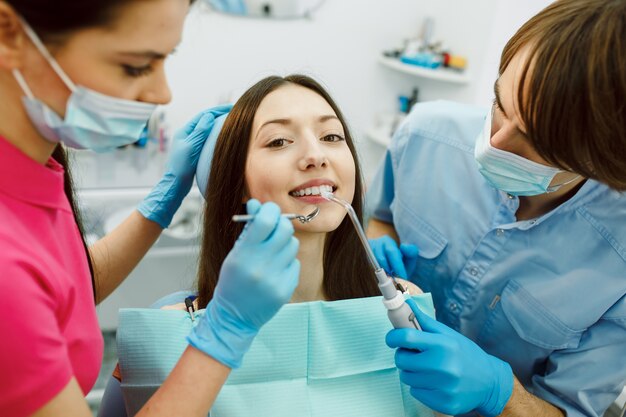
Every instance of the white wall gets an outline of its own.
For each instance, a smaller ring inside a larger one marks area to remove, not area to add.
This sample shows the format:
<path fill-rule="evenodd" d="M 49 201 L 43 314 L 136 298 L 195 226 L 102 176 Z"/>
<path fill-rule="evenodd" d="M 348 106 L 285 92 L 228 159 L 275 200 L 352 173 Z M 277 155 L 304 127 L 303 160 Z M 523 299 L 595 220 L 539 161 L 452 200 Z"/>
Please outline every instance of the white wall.
<path fill-rule="evenodd" d="M 474 102 L 483 104 L 487 104 L 494 99 L 493 90 L 493 85 L 497 77 L 501 52 L 506 43 L 517 30 L 525 22 L 553 1 L 549 0 L 525 0 L 521 2 L 518 0 L 498 0 L 491 19 L 492 20 L 490 38 L 483 60 L 485 70 L 482 73 L 477 79 L 477 87 Z"/>
<path fill-rule="evenodd" d="M 547 0 L 391 0 L 327 0 L 310 19 L 280 21 L 234 17 L 215 13 L 203 4 L 197 4 L 187 20 L 183 41 L 167 64 L 174 100 L 166 109 L 170 124 L 176 128 L 204 108 L 235 99 L 249 86 L 267 75 L 300 72 L 311 75 L 326 86 L 344 112 L 356 138 L 367 179 L 371 177 L 382 155 L 382 148 L 370 142 L 363 134 L 380 113 L 388 113 L 396 110 L 398 94 L 409 94 L 414 86 L 420 87 L 420 101 L 442 98 L 464 102 L 486 104 L 490 101 L 500 53 L 506 41 L 523 22 L 547 4 Z M 435 21 L 434 40 L 442 40 L 452 52 L 466 56 L 469 61 L 468 73 L 472 81 L 465 87 L 420 79 L 381 67 L 376 61 L 381 51 L 401 46 L 404 39 L 420 34 L 424 17 L 433 17 Z"/>
<path fill-rule="evenodd" d="M 381 67 L 376 61 L 382 50 L 401 46 L 404 39 L 419 35 L 424 17 L 436 18 L 434 39 L 442 39 L 453 52 L 467 56 L 469 60 L 469 73 L 474 81 L 482 74 L 485 48 L 489 40 L 497 0 L 401 0 L 385 1 L 363 0 L 327 0 L 310 20 L 277 21 L 248 19 L 215 14 L 199 3 L 188 17 L 183 40 L 176 53 L 168 62 L 168 74 L 175 100 L 166 108 L 171 126 L 179 126 L 201 109 L 229 100 L 234 100 L 250 85 L 267 75 L 301 72 L 311 75 L 326 85 L 344 112 L 358 141 L 367 176 L 371 175 L 382 152 L 362 135 L 378 113 L 395 111 L 398 94 L 409 94 L 414 86 L 420 86 L 420 100 L 443 98 L 468 102 L 474 101 L 477 82 L 462 86 L 422 80 Z"/>

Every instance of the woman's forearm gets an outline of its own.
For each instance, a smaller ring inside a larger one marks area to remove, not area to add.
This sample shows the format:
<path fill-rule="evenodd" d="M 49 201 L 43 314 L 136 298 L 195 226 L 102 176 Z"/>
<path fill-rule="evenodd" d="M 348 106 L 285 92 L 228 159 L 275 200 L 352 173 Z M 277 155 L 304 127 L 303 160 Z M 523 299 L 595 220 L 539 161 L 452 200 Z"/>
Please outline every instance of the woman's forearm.
<path fill-rule="evenodd" d="M 143 407 L 136 416 L 141 417 L 179 416 L 192 417 L 196 416 L 206 417 L 218 394 L 232 369 L 193 347 L 188 346 L 175 367 L 162 385 Z"/>
<path fill-rule="evenodd" d="M 385 235 L 388 235 L 398 242 L 399 240 L 397 233 L 394 228 L 393 224 L 387 223 L 373 218 L 369 220 L 369 221 L 366 227 L 366 233 L 368 238 L 373 239 L 378 238 Z"/>
<path fill-rule="evenodd" d="M 101 302 L 117 288 L 136 266 L 159 237 L 163 229 L 156 223 L 146 219 L 136 210 L 121 224 L 110 233 L 92 245 L 89 249 L 93 264 L 96 287 L 96 303 Z"/>

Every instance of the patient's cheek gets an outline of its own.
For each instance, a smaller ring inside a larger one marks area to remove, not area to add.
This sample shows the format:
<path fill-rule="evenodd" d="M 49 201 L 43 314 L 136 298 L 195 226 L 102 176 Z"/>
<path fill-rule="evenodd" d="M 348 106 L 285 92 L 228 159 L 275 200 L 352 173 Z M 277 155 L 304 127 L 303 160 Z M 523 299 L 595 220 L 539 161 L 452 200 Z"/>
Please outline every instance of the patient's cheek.
<path fill-rule="evenodd" d="M 410 282 L 403 279 L 397 278 L 395 280 L 407 289 L 410 295 L 416 295 L 423 294 L 423 291 L 416 285 Z"/>

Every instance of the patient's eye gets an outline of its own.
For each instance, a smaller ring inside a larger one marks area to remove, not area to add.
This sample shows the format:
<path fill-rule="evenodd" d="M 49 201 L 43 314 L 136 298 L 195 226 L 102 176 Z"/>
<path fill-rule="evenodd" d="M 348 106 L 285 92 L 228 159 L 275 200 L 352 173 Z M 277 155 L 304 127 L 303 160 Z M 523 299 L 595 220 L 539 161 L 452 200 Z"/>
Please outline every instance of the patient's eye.
<path fill-rule="evenodd" d="M 331 142 L 338 142 L 343 141 L 346 139 L 341 136 L 336 134 L 328 134 L 330 135 L 326 135 L 321 138 L 322 141 Z"/>
<path fill-rule="evenodd" d="M 288 141 L 286 139 L 282 138 L 277 138 L 268 143 L 267 147 L 272 148 L 279 148 L 287 145 L 288 143 Z"/>

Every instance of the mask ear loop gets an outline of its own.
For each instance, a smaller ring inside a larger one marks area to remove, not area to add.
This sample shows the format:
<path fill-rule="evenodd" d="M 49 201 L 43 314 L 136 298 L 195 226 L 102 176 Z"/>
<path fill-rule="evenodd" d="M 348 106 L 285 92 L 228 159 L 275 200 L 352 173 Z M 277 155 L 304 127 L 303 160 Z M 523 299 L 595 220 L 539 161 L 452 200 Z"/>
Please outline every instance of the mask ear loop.
<path fill-rule="evenodd" d="M 548 193 L 554 192 L 561 188 L 562 187 L 571 183 L 580 178 L 581 178 L 581 175 L 578 175 L 569 180 L 560 184 L 556 184 L 547 188 L 546 191 Z"/>
<path fill-rule="evenodd" d="M 31 90 L 25 81 L 21 73 L 18 69 L 14 68 L 12 71 L 12 73 L 18 84 L 23 91 L 26 96 L 30 99 L 34 99 L 34 96 Z"/>
<path fill-rule="evenodd" d="M 65 73 L 56 60 L 41 41 L 36 33 L 24 19 L 20 17 L 21 22 L 24 30 L 29 39 L 31 40 L 40 53 L 41 53 L 51 66 L 55 72 L 72 92 L 76 92 L 76 86 Z M 20 76 L 23 82 L 18 81 L 21 87 L 24 82 L 23 77 Z M 29 91 L 31 90 L 27 87 Z"/>

